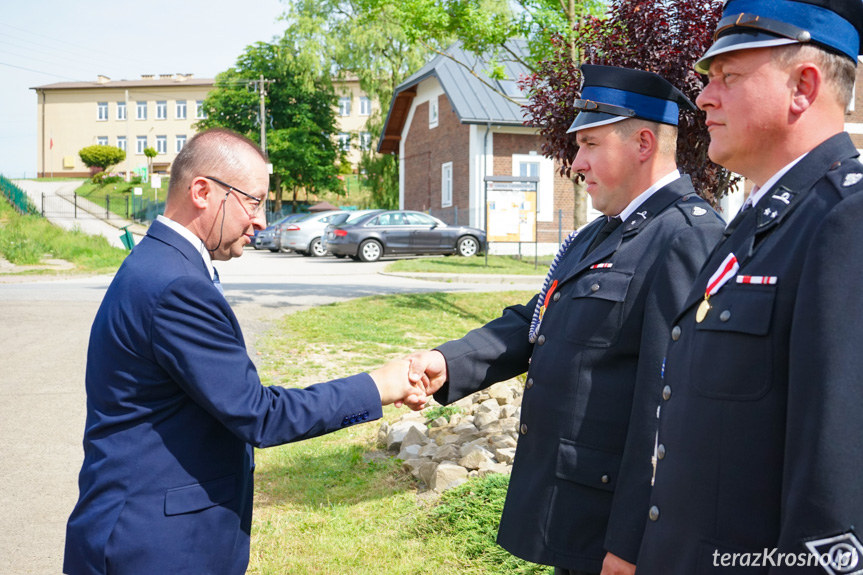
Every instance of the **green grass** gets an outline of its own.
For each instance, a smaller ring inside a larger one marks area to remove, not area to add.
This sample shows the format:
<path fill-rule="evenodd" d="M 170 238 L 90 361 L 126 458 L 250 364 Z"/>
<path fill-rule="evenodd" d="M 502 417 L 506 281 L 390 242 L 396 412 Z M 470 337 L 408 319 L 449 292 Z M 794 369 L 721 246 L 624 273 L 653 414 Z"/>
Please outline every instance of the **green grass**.
<path fill-rule="evenodd" d="M 552 573 L 548 570 L 519 560 L 496 546 L 495 538 L 508 477 L 473 480 L 441 499 L 441 506 L 417 498 L 415 481 L 394 458 L 376 451 L 378 422 L 345 429 L 326 436 L 256 452 L 256 497 L 249 573 L 258 574 L 320 574 L 431 575 L 454 573 L 472 575 Z M 386 360 L 454 338 L 498 316 L 505 306 L 528 301 L 533 292 L 517 291 L 479 294 L 433 294 L 368 297 L 291 314 L 278 321 L 271 332 L 257 344 L 263 354 L 260 372 L 265 383 L 300 386 L 375 367 Z M 387 407 L 383 417 L 391 422 L 405 411 Z"/>
<path fill-rule="evenodd" d="M 135 207 L 146 199 L 154 202 L 154 197 L 160 201 L 164 201 L 168 190 L 168 178 L 162 176 L 161 188 L 154 190 L 149 183 L 140 183 L 136 184 L 124 182 L 101 184 L 95 184 L 88 180 L 84 180 L 83 184 L 76 190 L 77 195 L 84 198 L 104 208 L 107 204 L 106 197 L 110 197 L 110 212 L 122 218 L 131 217 L 127 212 L 127 198 L 130 203 L 128 208 L 131 213 L 133 206 L 131 202 L 133 197 L 135 198 Z M 136 196 L 132 193 L 135 187 L 142 187 L 142 196 Z"/>
<path fill-rule="evenodd" d="M 23 216 L 14 211 L 3 198 L 0 202 L 0 254 L 12 263 L 18 265 L 37 265 L 47 256 L 54 258 L 66 260 L 74 264 L 77 271 L 92 272 L 115 272 L 127 254 L 125 250 L 114 248 L 102 236 L 91 236 L 79 231 L 67 231 L 53 225 L 40 216 Z"/>
<path fill-rule="evenodd" d="M 487 267 L 485 257 L 480 255 L 472 257 L 428 257 L 412 259 L 404 259 L 396 261 L 387 266 L 386 271 L 390 272 L 437 273 L 495 274 L 534 275 L 545 276 L 550 262 L 540 259 L 535 268 L 533 258 L 520 260 L 510 256 L 499 256 L 489 255 Z"/>

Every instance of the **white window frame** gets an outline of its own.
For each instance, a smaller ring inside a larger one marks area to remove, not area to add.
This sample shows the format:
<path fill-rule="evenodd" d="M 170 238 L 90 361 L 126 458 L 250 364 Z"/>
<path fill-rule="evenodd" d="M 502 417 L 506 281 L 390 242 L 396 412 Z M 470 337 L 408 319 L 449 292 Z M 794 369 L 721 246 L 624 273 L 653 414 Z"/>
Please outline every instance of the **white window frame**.
<path fill-rule="evenodd" d="M 156 101 L 156 120 L 167 120 L 167 101 Z"/>
<path fill-rule="evenodd" d="M 108 144 L 108 137 L 106 136 L 100 136 L 96 138 L 97 142 L 97 145 L 103 146 L 107 146 Z"/>
<path fill-rule="evenodd" d="M 543 222 L 552 222 L 556 217 L 554 206 L 554 161 L 537 153 L 531 154 L 512 154 L 512 175 L 519 178 L 520 172 L 520 165 L 523 163 L 539 163 L 539 176 L 540 180 L 537 187 L 537 220 Z"/>
<path fill-rule="evenodd" d="M 117 102 L 116 120 L 121 121 L 125 121 L 127 118 L 127 107 L 125 101 L 120 101 L 122 102 Z"/>
<path fill-rule="evenodd" d="M 147 120 L 147 101 L 136 101 L 136 120 Z"/>
<path fill-rule="evenodd" d="M 158 135 L 154 138 L 156 138 L 156 150 L 158 154 L 167 154 L 167 135 Z"/>
<path fill-rule="evenodd" d="M 108 121 L 108 102 L 97 102 L 97 121 Z"/>
<path fill-rule="evenodd" d="M 444 208 L 451 207 L 453 203 L 453 162 L 446 162 L 441 165 L 441 207 Z"/>
<path fill-rule="evenodd" d="M 437 127 L 439 122 L 439 105 L 437 97 L 429 100 L 429 129 L 433 129 Z"/>
<path fill-rule="evenodd" d="M 339 132 L 337 135 L 337 140 L 339 149 L 343 151 L 349 151 L 350 149 L 351 137 L 350 133 L 344 132 Z"/>
<path fill-rule="evenodd" d="M 136 155 L 143 155 L 144 151 L 147 147 L 147 136 L 136 136 Z"/>
<path fill-rule="evenodd" d="M 207 115 L 204 106 L 204 100 L 196 100 L 196 119 L 206 119 Z"/>
<path fill-rule="evenodd" d="M 179 153 L 185 145 L 187 141 L 186 135 L 177 135 L 175 141 L 175 153 Z"/>
<path fill-rule="evenodd" d="M 349 117 L 351 114 L 351 98 L 348 96 L 343 96 L 339 98 L 339 117 Z"/>
<path fill-rule="evenodd" d="M 365 96 L 360 97 L 359 116 L 371 116 L 371 110 L 372 106 L 371 99 Z"/>
<path fill-rule="evenodd" d="M 361 150 L 369 150 L 371 146 L 372 134 L 366 131 L 360 132 L 359 142 Z"/>
<path fill-rule="evenodd" d="M 177 100 L 175 104 L 176 104 L 175 109 L 175 113 L 176 119 L 181 119 L 183 120 L 187 119 L 187 100 Z"/>
<path fill-rule="evenodd" d="M 116 147 L 124 151 L 128 150 L 127 149 L 127 146 L 126 137 L 124 136 L 118 136 L 116 139 Z"/>

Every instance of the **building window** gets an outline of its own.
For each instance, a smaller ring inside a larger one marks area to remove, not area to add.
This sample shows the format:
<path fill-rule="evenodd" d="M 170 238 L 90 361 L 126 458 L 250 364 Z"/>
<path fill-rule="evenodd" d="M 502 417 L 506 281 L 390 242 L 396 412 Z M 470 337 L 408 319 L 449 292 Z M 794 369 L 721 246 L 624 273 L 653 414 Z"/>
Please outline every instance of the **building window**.
<path fill-rule="evenodd" d="M 360 148 L 363 150 L 369 150 L 371 143 L 371 137 L 372 137 L 370 132 L 360 132 Z"/>
<path fill-rule="evenodd" d="M 117 102 L 117 112 L 116 119 L 121 121 L 125 121 L 127 117 L 127 113 L 126 102 Z"/>
<path fill-rule="evenodd" d="M 156 136 L 156 150 L 158 154 L 167 154 L 167 136 Z"/>
<path fill-rule="evenodd" d="M 441 208 L 452 206 L 452 162 L 448 162 L 443 164 L 442 163 L 441 182 Z"/>
<path fill-rule="evenodd" d="M 143 155 L 144 151 L 147 146 L 147 136 L 136 136 L 136 154 Z"/>
<path fill-rule="evenodd" d="M 339 97 L 339 116 L 345 117 L 350 116 L 351 112 L 351 97 Z"/>
<path fill-rule="evenodd" d="M 127 148 L 126 143 L 126 137 L 124 136 L 118 136 L 117 139 L 116 143 L 116 147 L 124 151 L 126 151 Z"/>
<path fill-rule="evenodd" d="M 359 111 L 360 116 L 369 116 L 371 113 L 371 100 L 367 97 L 364 96 L 360 98 L 360 113 Z"/>
<path fill-rule="evenodd" d="M 187 115 L 187 103 L 184 99 L 184 101 L 176 101 L 176 119 L 186 119 Z"/>
<path fill-rule="evenodd" d="M 136 102 L 136 120 L 147 120 L 147 101 L 142 102 L 138 101 L 140 102 Z"/>
<path fill-rule="evenodd" d="M 156 101 L 156 120 L 167 120 L 167 101 Z"/>
<path fill-rule="evenodd" d="M 108 144 L 108 137 L 106 136 L 104 137 L 97 137 L 97 145 L 102 146 L 107 146 Z"/>
<path fill-rule="evenodd" d="M 519 162 L 519 177 L 539 177 L 539 162 Z"/>
<path fill-rule="evenodd" d="M 344 132 L 340 132 L 337 137 L 339 149 L 343 151 L 348 151 L 350 148 L 350 134 Z"/>
<path fill-rule="evenodd" d="M 108 102 L 97 102 L 97 121 L 108 121 Z"/>
<path fill-rule="evenodd" d="M 176 138 L 176 145 L 175 152 L 178 153 L 182 150 L 186 143 L 186 135 L 177 135 Z"/>
<path fill-rule="evenodd" d="M 439 113 L 438 106 L 438 102 L 437 97 L 429 101 L 429 129 L 436 128 L 438 125 Z"/>
<path fill-rule="evenodd" d="M 207 115 L 204 106 L 204 100 L 196 100 L 196 119 L 206 119 Z"/>

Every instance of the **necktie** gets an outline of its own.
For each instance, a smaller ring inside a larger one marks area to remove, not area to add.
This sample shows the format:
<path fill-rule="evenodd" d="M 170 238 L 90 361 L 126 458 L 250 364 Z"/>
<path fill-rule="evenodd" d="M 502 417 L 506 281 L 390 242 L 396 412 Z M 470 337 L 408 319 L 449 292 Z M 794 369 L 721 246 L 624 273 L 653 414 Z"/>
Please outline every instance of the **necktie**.
<path fill-rule="evenodd" d="M 213 283 L 220 293 L 224 295 L 224 290 L 221 283 L 220 284 L 219 274 L 218 272 L 215 268 L 213 269 L 214 273 Z"/>
<path fill-rule="evenodd" d="M 586 256 L 589 254 L 603 242 L 622 222 L 621 217 L 614 217 L 609 219 L 601 229 L 589 247 L 585 255 Z"/>

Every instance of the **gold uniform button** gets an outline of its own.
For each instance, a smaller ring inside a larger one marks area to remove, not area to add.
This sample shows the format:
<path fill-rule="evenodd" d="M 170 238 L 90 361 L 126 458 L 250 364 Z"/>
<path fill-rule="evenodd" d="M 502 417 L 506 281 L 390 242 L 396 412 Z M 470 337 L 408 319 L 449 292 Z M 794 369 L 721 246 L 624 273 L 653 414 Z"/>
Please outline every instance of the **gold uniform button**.
<path fill-rule="evenodd" d="M 670 386 L 666 385 L 663 389 L 662 394 L 663 399 L 667 401 L 668 400 L 669 400 L 672 394 L 672 390 Z"/>
<path fill-rule="evenodd" d="M 520 427 L 520 431 L 522 435 L 526 435 L 528 431 L 528 427 L 527 424 L 523 423 Z"/>
<path fill-rule="evenodd" d="M 649 513 L 649 517 L 651 521 L 657 521 L 659 517 L 660 512 L 658 507 L 654 505 L 650 508 Z"/>
<path fill-rule="evenodd" d="M 675 341 L 679 340 L 682 331 L 680 327 L 678 326 L 674 326 L 672 330 L 671 335 L 672 339 Z"/>

